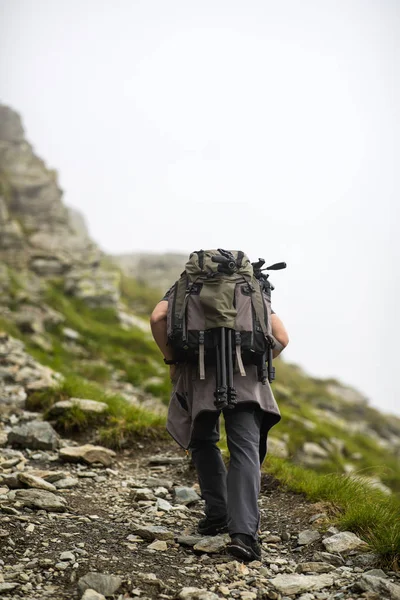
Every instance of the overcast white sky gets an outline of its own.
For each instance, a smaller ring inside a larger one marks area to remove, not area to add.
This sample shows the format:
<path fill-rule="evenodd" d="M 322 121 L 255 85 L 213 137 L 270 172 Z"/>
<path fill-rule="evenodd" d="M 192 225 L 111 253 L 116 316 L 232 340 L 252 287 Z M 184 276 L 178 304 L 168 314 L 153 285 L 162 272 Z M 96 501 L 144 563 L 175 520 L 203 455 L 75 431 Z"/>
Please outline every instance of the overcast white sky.
<path fill-rule="evenodd" d="M 285 356 L 314 375 L 336 377 L 365 393 L 380 409 L 400 414 L 399 340 L 400 332 L 399 224 L 400 160 L 400 3 L 395 0 L 34 0 L 0 0 L 0 100 L 21 112 L 29 139 L 48 165 L 58 169 L 66 202 L 85 213 L 93 238 L 108 252 L 190 250 L 208 247 L 242 248 L 254 259 L 264 256 L 269 263 L 286 259 L 289 268 L 271 276 L 276 288 L 273 306 L 287 326 L 292 340 Z"/>

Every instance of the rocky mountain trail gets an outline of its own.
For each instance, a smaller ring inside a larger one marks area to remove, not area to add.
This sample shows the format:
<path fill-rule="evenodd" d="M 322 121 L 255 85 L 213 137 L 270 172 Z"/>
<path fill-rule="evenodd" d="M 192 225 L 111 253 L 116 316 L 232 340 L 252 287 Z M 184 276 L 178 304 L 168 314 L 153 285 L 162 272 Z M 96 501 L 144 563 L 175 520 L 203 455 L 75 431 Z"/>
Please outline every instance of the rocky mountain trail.
<path fill-rule="evenodd" d="M 275 479 L 264 473 L 260 497 L 262 560 L 248 564 L 239 563 L 226 553 L 227 535 L 203 537 L 196 533 L 197 520 L 203 515 L 203 505 L 191 460 L 171 441 L 137 443 L 134 448 L 116 453 L 105 448 L 57 437 L 57 443 L 40 449 L 34 435 L 16 438 L 11 432 L 16 428 L 41 422 L 39 416 L 25 411 L 20 417 L 3 415 L 2 421 L 14 421 L 6 445 L 0 449 L 0 596 L 6 600 L 22 598 L 29 600 L 83 598 L 87 600 L 148 598 L 214 600 L 224 598 L 248 600 L 299 598 L 303 600 L 346 600 L 400 598 L 400 578 L 398 573 L 376 570 L 377 559 L 356 535 L 330 527 L 324 505 L 308 503 L 302 496 L 284 490 Z"/>

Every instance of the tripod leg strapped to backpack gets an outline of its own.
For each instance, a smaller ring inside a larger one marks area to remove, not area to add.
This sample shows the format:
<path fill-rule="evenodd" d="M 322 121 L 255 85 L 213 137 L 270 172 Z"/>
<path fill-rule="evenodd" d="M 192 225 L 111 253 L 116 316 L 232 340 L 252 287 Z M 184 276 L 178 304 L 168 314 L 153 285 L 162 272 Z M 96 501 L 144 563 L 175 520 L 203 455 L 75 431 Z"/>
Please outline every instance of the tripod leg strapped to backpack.
<path fill-rule="evenodd" d="M 215 406 L 220 410 L 227 408 L 234 408 L 237 403 L 236 390 L 233 383 L 233 363 L 232 330 L 222 327 L 215 330 L 215 335 L 217 336 L 216 345 L 216 390 L 214 394 L 215 398 Z"/>

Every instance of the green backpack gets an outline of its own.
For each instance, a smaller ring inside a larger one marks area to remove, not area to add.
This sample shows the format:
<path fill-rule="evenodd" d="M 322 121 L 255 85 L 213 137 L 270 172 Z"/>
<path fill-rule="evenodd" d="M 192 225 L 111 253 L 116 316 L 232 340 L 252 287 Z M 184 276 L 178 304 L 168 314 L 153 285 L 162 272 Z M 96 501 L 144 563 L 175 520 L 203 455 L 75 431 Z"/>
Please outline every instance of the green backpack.
<path fill-rule="evenodd" d="M 173 350 L 176 362 L 198 363 L 200 379 L 204 379 L 207 365 L 216 367 L 217 385 L 215 395 L 217 408 L 233 407 L 236 403 L 236 394 L 233 384 L 235 366 L 242 376 L 246 376 L 245 365 L 252 364 L 258 367 L 259 379 L 263 384 L 274 379 L 274 369 L 272 365 L 272 350 L 274 346 L 271 325 L 271 286 L 266 275 L 261 274 L 262 259 L 252 264 L 244 252 L 219 249 L 192 252 L 180 278 L 171 289 L 168 299 L 167 328 L 169 345 Z M 279 263 L 271 268 L 284 268 L 285 263 Z"/>

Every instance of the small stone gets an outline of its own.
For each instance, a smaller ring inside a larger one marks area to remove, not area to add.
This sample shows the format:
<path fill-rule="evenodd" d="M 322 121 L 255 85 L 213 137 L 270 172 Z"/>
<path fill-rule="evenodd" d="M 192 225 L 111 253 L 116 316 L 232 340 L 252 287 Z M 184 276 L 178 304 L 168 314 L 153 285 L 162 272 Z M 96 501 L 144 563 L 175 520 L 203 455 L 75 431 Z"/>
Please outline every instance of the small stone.
<path fill-rule="evenodd" d="M 67 477 L 69 478 L 65 478 L 55 481 L 54 485 L 56 489 L 69 489 L 78 485 L 79 485 L 79 480 L 71 477 Z"/>
<path fill-rule="evenodd" d="M 262 541 L 265 543 L 270 544 L 278 544 L 282 541 L 280 536 L 271 534 L 269 534 L 265 536 Z"/>
<path fill-rule="evenodd" d="M 400 585 L 395 584 L 390 582 L 388 579 L 364 574 L 360 578 L 357 582 L 357 587 L 362 590 L 368 592 L 374 592 L 378 594 L 380 598 L 385 598 L 392 600 L 400 600 Z"/>
<path fill-rule="evenodd" d="M 26 529 L 25 531 L 28 533 L 32 533 L 34 531 L 35 527 L 35 525 L 33 524 L 29 524 Z"/>
<path fill-rule="evenodd" d="M 344 559 L 339 555 L 333 554 L 326 552 L 315 551 L 313 558 L 315 562 L 316 561 L 326 562 L 337 567 L 344 565 Z"/>
<path fill-rule="evenodd" d="M 147 548 L 152 550 L 161 551 L 166 551 L 168 548 L 168 546 L 166 542 L 162 540 L 156 540 L 150 544 Z"/>
<path fill-rule="evenodd" d="M 197 535 L 189 535 L 185 536 L 179 536 L 177 539 L 177 543 L 181 545 L 186 546 L 193 547 L 203 539 L 203 536 Z"/>
<path fill-rule="evenodd" d="M 18 474 L 18 480 L 22 483 L 26 485 L 31 488 L 40 489 L 52 492 L 56 492 L 56 487 L 52 484 L 39 477 L 32 475 L 27 472 L 23 472 Z"/>
<path fill-rule="evenodd" d="M 308 545 L 317 541 L 321 539 L 321 535 L 318 531 L 310 529 L 309 530 L 305 530 L 299 533 L 298 540 L 298 544 L 301 545 Z"/>
<path fill-rule="evenodd" d="M 72 341 L 76 341 L 81 337 L 79 333 L 76 331 L 72 329 L 67 327 L 63 327 L 62 330 L 64 337 Z"/>
<path fill-rule="evenodd" d="M 218 600 L 218 595 L 205 589 L 198 588 L 192 587 L 185 587 L 179 592 L 178 597 L 179 600 Z"/>
<path fill-rule="evenodd" d="M 327 517 L 326 513 L 319 513 L 314 515 L 309 519 L 309 523 L 311 524 L 318 520 L 326 520 L 327 518 Z"/>
<path fill-rule="evenodd" d="M 100 463 L 107 467 L 111 466 L 113 457 L 115 457 L 116 453 L 110 449 L 99 446 L 95 446 L 90 444 L 76 447 L 66 447 L 61 449 L 59 453 L 61 459 L 72 462 L 79 462 L 81 461 L 89 464 Z"/>
<path fill-rule="evenodd" d="M 87 589 L 84 593 L 81 599 L 82 600 L 106 600 L 104 595 L 100 594 L 94 590 L 92 589 Z"/>
<path fill-rule="evenodd" d="M 100 415 L 108 411 L 108 406 L 106 403 L 92 400 L 77 398 L 70 398 L 70 399 L 57 402 L 49 409 L 49 419 L 56 419 L 63 415 L 75 407 L 79 408 L 84 413 L 87 415 Z"/>
<path fill-rule="evenodd" d="M 134 495 L 134 499 L 138 501 L 143 500 L 150 501 L 155 499 L 155 497 L 152 491 L 148 488 L 137 488 L 139 489 L 135 489 Z"/>
<path fill-rule="evenodd" d="M 171 504 L 167 501 L 161 498 L 158 498 L 156 504 L 156 509 L 161 511 L 168 512 L 173 508 Z"/>
<path fill-rule="evenodd" d="M 280 574 L 271 580 L 272 585 L 281 593 L 289 595 L 293 595 L 309 591 L 318 591 L 326 587 L 331 587 L 334 582 L 333 577 L 329 575 L 308 575 L 308 576 L 300 574 Z"/>
<path fill-rule="evenodd" d="M 66 509 L 66 501 L 65 499 L 55 495 L 54 493 L 42 490 L 30 489 L 25 490 L 17 490 L 15 493 L 15 499 L 23 505 L 29 508 L 41 509 L 54 512 L 64 512 Z"/>
<path fill-rule="evenodd" d="M 328 552 L 332 553 L 337 552 L 343 553 L 358 549 L 366 548 L 367 544 L 352 532 L 345 531 L 332 536 L 325 539 L 322 542 Z"/>
<path fill-rule="evenodd" d="M 64 551 L 60 556 L 60 560 L 63 561 L 70 561 L 75 562 L 75 556 L 72 552 L 68 551 Z"/>
<path fill-rule="evenodd" d="M 81 592 L 92 589 L 106 597 L 111 596 L 118 590 L 122 583 L 122 579 L 120 577 L 111 575 L 94 572 L 89 572 L 78 580 L 78 587 Z"/>
<path fill-rule="evenodd" d="M 172 540 L 175 534 L 166 528 L 159 526 L 139 526 L 133 528 L 132 531 L 135 535 L 137 535 L 146 540 L 150 540 L 151 541 L 156 539 L 161 540 Z"/>
<path fill-rule="evenodd" d="M 187 487 L 182 486 L 174 488 L 175 496 L 175 500 L 179 503 L 184 505 L 188 505 L 195 502 L 199 501 L 201 499 L 197 492 L 191 487 Z"/>
<path fill-rule="evenodd" d="M 173 481 L 171 480 L 153 477 L 149 477 L 145 482 L 146 487 L 155 488 L 163 487 L 169 490 L 173 487 Z"/>
<path fill-rule="evenodd" d="M 8 443 L 13 446 L 19 446 L 24 448 L 28 448 L 46 450 L 55 450 L 59 445 L 59 437 L 49 422 L 34 420 L 20 426 L 14 427 L 8 435 Z"/>
<path fill-rule="evenodd" d="M 211 536 L 203 537 L 201 541 L 194 545 L 193 549 L 199 552 L 203 552 L 208 554 L 213 553 L 220 553 L 226 546 L 229 540 L 229 536 L 225 535 L 220 536 Z"/>
<path fill-rule="evenodd" d="M 6 593 L 17 588 L 19 584 L 15 583 L 0 583 L 0 594 Z"/>
<path fill-rule="evenodd" d="M 335 570 L 334 566 L 328 563 L 324 562 L 307 562 L 303 563 L 300 563 L 297 565 L 296 572 L 301 573 L 316 573 L 318 574 L 323 573 L 327 573 L 331 572 Z"/>
<path fill-rule="evenodd" d="M 58 570 L 62 571 L 66 570 L 69 566 L 70 565 L 66 562 L 60 562 L 55 565 L 55 566 Z"/>

